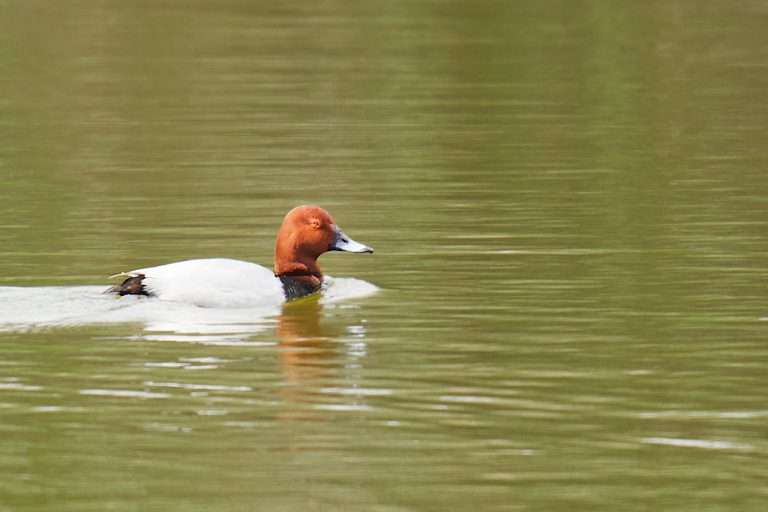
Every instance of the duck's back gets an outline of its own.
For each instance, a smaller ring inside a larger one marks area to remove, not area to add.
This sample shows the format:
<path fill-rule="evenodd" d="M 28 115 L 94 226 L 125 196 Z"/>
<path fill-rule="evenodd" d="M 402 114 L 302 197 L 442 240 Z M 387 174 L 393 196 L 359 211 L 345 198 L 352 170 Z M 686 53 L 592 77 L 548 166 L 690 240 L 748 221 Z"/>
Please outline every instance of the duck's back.
<path fill-rule="evenodd" d="M 135 270 L 127 274 L 145 276 L 142 283 L 147 293 L 162 299 L 196 304 L 203 307 L 255 307 L 282 303 L 285 299 L 282 285 L 271 270 L 253 263 L 236 260 L 219 258 L 189 260 L 148 268 Z"/>

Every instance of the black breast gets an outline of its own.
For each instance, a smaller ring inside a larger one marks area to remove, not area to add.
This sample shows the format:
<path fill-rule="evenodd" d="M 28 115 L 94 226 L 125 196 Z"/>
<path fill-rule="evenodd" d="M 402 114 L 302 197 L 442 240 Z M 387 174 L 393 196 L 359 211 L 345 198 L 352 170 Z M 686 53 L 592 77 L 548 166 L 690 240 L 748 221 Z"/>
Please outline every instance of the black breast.
<path fill-rule="evenodd" d="M 279 275 L 278 277 L 282 283 L 285 295 L 287 300 L 290 300 L 306 296 L 316 292 L 320 290 L 322 283 L 316 279 L 308 279 L 307 276 L 297 276 Z"/>

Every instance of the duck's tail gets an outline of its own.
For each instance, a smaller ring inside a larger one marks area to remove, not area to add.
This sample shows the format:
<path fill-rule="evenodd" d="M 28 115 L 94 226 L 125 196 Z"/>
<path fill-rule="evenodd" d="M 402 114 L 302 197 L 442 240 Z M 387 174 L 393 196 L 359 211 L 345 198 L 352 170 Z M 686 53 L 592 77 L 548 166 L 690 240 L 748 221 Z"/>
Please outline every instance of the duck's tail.
<path fill-rule="evenodd" d="M 112 278 L 129 276 L 119 284 L 111 287 L 104 292 L 105 294 L 116 293 L 121 296 L 128 295 L 141 295 L 148 296 L 149 294 L 144 287 L 143 282 L 145 275 L 141 274 L 130 274 L 122 273 L 110 277 Z"/>

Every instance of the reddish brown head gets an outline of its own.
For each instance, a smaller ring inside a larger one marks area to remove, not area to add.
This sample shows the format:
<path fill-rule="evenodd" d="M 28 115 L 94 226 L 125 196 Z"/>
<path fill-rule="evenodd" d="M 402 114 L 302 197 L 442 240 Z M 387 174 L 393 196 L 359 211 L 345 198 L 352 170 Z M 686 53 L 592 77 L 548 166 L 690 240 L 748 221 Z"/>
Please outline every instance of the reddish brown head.
<path fill-rule="evenodd" d="M 355 242 L 345 235 L 334 222 L 329 213 L 323 209 L 316 206 L 306 205 L 297 207 L 290 211 L 285 217 L 276 238 L 274 266 L 276 275 L 311 275 L 322 281 L 322 274 L 317 263 L 317 258 L 326 251 L 337 250 L 352 252 L 374 252 L 371 248 Z"/>

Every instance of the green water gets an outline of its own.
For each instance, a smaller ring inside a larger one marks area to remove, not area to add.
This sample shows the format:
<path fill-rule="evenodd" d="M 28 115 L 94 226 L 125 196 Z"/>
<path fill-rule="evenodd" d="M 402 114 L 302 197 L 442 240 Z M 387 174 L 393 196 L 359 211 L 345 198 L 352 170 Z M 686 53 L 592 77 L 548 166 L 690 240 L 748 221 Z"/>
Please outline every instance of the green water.
<path fill-rule="evenodd" d="M 284 213 L 299 203 L 325 206 L 350 236 L 377 249 L 373 256 L 331 254 L 320 259 L 325 273 L 375 283 L 379 293 L 332 306 L 313 303 L 290 306 L 238 343 L 153 330 L 139 322 L 5 330 L 0 336 L 0 512 L 33 511 L 616 511 L 763 511 L 768 500 L 767 336 L 768 112 L 768 4 L 757 1 L 338 2 L 0 0 L 0 286 L 107 285 L 111 273 L 183 259 L 220 256 L 271 264 L 274 234 Z"/>

